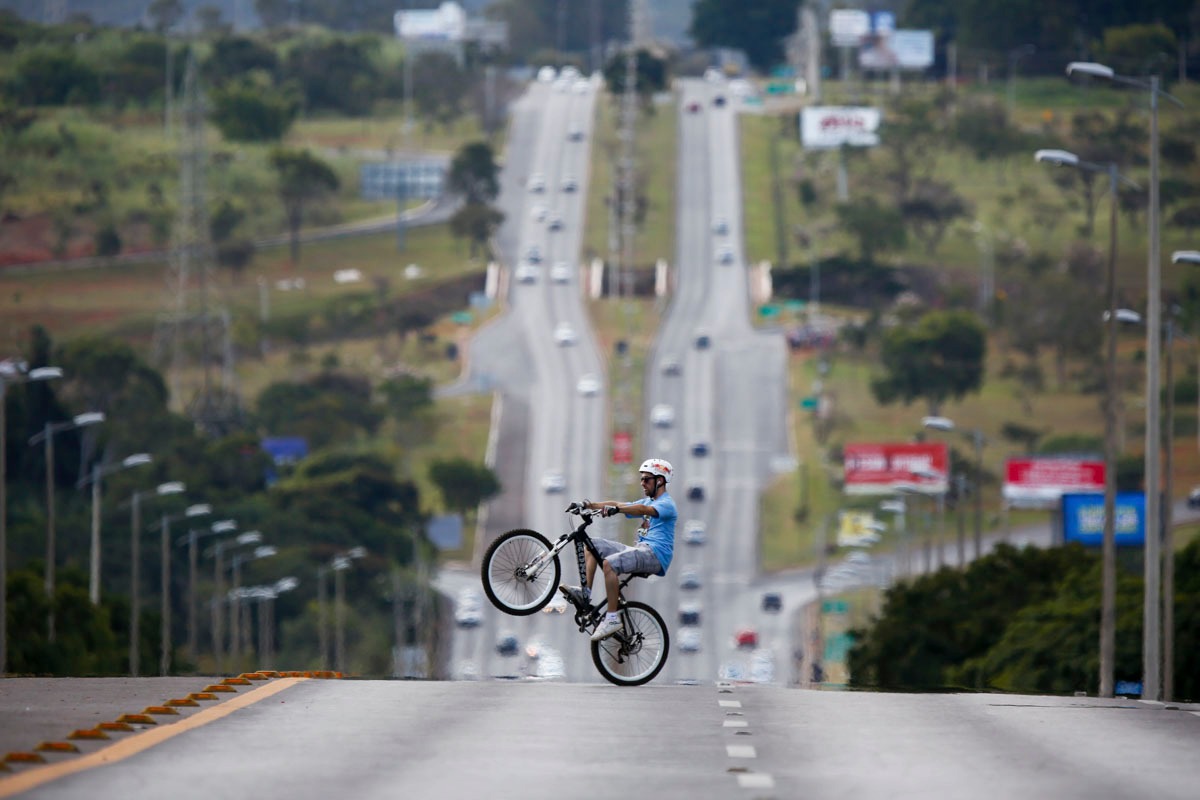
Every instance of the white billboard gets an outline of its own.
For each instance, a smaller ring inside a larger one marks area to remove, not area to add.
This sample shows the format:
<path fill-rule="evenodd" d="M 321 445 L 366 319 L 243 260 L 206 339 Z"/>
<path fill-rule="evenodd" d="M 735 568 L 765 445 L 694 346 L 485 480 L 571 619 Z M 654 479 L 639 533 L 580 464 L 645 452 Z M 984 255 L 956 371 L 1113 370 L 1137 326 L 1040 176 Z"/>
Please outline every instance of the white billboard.
<path fill-rule="evenodd" d="M 843 9 L 830 11 L 829 28 L 832 44 L 838 47 L 857 47 L 861 41 L 871 30 L 871 19 L 869 14 L 863 10 Z"/>
<path fill-rule="evenodd" d="M 932 31 L 924 30 L 896 30 L 888 32 L 880 32 L 864 37 L 859 52 L 859 64 L 862 69 L 890 69 L 921 70 L 932 66 L 934 59 L 934 40 Z"/>
<path fill-rule="evenodd" d="M 881 116 L 879 109 L 871 107 L 808 107 L 801 111 L 801 138 L 803 147 L 807 149 L 831 149 L 847 145 L 863 147 L 879 145 L 878 130 Z"/>
<path fill-rule="evenodd" d="M 452 1 L 443 3 L 436 9 L 429 10 L 397 11 L 394 16 L 394 24 L 397 36 L 406 40 L 439 40 L 458 41 L 462 40 L 467 17 L 461 6 Z"/>

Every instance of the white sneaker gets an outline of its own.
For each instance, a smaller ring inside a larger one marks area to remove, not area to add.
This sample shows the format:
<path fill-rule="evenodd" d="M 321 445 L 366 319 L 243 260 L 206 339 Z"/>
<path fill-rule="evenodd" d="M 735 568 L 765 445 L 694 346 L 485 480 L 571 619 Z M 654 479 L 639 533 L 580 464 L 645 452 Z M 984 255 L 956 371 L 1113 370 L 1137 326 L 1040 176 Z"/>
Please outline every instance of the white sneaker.
<path fill-rule="evenodd" d="M 605 639 L 622 630 L 622 623 L 619 617 L 614 619 L 606 617 L 595 630 L 591 637 L 591 641 L 595 642 Z"/>

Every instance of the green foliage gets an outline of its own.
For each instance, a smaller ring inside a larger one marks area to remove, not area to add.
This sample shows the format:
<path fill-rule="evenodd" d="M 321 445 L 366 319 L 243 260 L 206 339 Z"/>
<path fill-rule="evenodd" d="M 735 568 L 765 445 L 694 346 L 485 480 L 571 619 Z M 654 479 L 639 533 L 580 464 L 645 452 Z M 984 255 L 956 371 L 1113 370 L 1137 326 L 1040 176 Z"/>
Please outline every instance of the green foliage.
<path fill-rule="evenodd" d="M 17 63 L 13 80 L 15 97 L 23 104 L 42 106 L 53 106 L 71 103 L 94 103 L 100 96 L 100 82 L 98 74 L 71 51 L 64 49 L 38 48 L 25 53 Z"/>
<path fill-rule="evenodd" d="M 1054 596 L 1061 578 L 1072 569 L 1087 568 L 1094 559 L 1078 545 L 1047 550 L 1000 545 L 994 552 L 970 564 L 964 572 L 948 568 L 891 587 L 885 592 L 882 612 L 866 630 L 854 632 L 856 643 L 848 655 L 852 685 L 891 689 L 941 689 L 950 686 L 967 686 L 952 670 L 971 659 L 982 657 L 1001 640 L 1018 610 Z"/>
<path fill-rule="evenodd" d="M 450 229 L 455 238 L 466 239 L 470 242 L 470 257 L 482 256 L 486 258 L 491 256 L 490 242 L 492 235 L 498 230 L 504 219 L 504 213 L 490 206 L 477 203 L 468 203 L 458 210 L 450 221 Z"/>
<path fill-rule="evenodd" d="M 9 654 L 9 672 L 19 674 L 92 676 L 117 674 L 125 672 L 127 645 L 119 640 L 113 625 L 113 608 L 108 602 L 96 607 L 91 604 L 82 574 L 69 570 L 60 573 L 56 582 L 55 603 L 56 640 L 50 643 L 47 637 L 47 616 L 49 608 L 45 594 L 41 563 L 33 563 L 26 569 L 9 572 L 7 586 Z"/>
<path fill-rule="evenodd" d="M 291 50 L 285 60 L 284 75 L 303 87 L 305 108 L 310 112 L 325 110 L 339 112 L 353 116 L 362 116 L 370 111 L 376 96 L 375 87 L 379 74 L 372 56 L 377 44 L 373 39 L 335 39 L 301 42 Z"/>
<path fill-rule="evenodd" d="M 430 479 L 434 482 L 442 496 L 445 506 L 451 510 L 466 513 L 477 507 L 482 502 L 497 495 L 502 488 L 494 472 L 485 466 L 460 458 L 444 460 L 436 460 L 431 463 L 429 470 Z"/>
<path fill-rule="evenodd" d="M 412 97 L 418 111 L 430 125 L 436 124 L 447 127 L 462 114 L 464 101 L 470 94 L 471 78 L 448 53 L 428 52 L 415 57 L 412 80 Z"/>
<path fill-rule="evenodd" d="M 646 103 L 654 93 L 665 91 L 669 83 L 668 76 L 668 66 L 665 60 L 646 50 L 637 50 L 635 62 L 635 91 Z M 618 53 L 608 60 L 603 71 L 606 85 L 610 93 L 617 95 L 623 94 L 625 89 L 626 60 L 623 54 Z"/>
<path fill-rule="evenodd" d="M 916 237 L 924 244 L 927 255 L 932 256 L 948 228 L 957 219 L 968 216 L 973 212 L 972 205 L 961 196 L 950 183 L 930 180 L 922 180 L 917 182 L 910 196 L 902 202 L 900 209 L 902 215 Z"/>
<path fill-rule="evenodd" d="M 1131 74 L 1144 74 L 1149 67 L 1171 64 L 1177 55 L 1178 47 L 1175 35 L 1164 24 L 1136 24 L 1106 29 L 1103 33 L 1100 60 L 1120 73 Z"/>
<path fill-rule="evenodd" d="M 492 147 L 487 142 L 472 142 L 465 145 L 457 152 L 452 160 L 447 178 L 447 186 L 450 190 L 463 196 L 468 204 L 488 204 L 495 200 L 499 193 L 499 168 L 496 163 Z"/>
<path fill-rule="evenodd" d="M 697 0 L 693 5 L 693 15 L 689 33 L 699 46 L 706 47 L 724 47 L 743 50 L 752 65 L 765 72 L 783 58 L 782 39 L 796 29 L 796 3 L 792 0 L 759 0 L 749 4 L 741 0 Z"/>
<path fill-rule="evenodd" d="M 261 82 L 241 80 L 231 82 L 211 92 L 212 109 L 209 118 L 227 140 L 238 142 L 273 142 L 282 139 L 294 121 L 299 110 L 299 105 L 289 92 L 281 91 Z"/>
<path fill-rule="evenodd" d="M 986 332 L 974 314 L 960 311 L 937 311 L 926 314 L 914 326 L 897 326 L 884 333 L 880 355 L 885 374 L 871 380 L 872 393 L 882 405 L 901 400 L 906 405 L 918 399 L 925 399 L 931 414 L 935 414 L 942 403 L 949 399 L 958 399 L 982 387 L 987 346 Z"/>
<path fill-rule="evenodd" d="M 303 221 L 305 207 L 319 202 L 339 187 L 340 182 L 336 173 L 327 163 L 305 150 L 291 150 L 279 148 L 273 151 L 270 157 L 270 162 L 278 177 L 278 191 L 283 204 L 290 234 L 290 251 L 293 264 L 299 263 L 300 252 L 299 233 Z"/>
<path fill-rule="evenodd" d="M 260 394 L 257 405 L 257 418 L 263 430 L 271 435 L 300 436 L 305 438 L 313 449 L 354 443 L 362 436 L 374 433 L 381 421 L 382 413 L 371 401 L 371 387 L 365 378 L 334 372 L 323 372 L 301 383 L 282 382 L 271 384 Z"/>
<path fill-rule="evenodd" d="M 903 218 L 900 211 L 895 208 L 882 206 L 874 195 L 870 195 L 837 205 L 836 211 L 839 223 L 846 233 L 858 241 L 861 261 L 872 262 L 876 254 L 903 247 L 907 238 Z"/>
<path fill-rule="evenodd" d="M 274 49 L 267 44 L 246 36 L 224 36 L 212 42 L 210 55 L 204 60 L 203 71 L 206 82 L 213 86 L 220 87 L 230 82 L 247 78 L 252 73 L 260 73 L 274 81 L 278 76 L 280 66 L 278 57 Z"/>

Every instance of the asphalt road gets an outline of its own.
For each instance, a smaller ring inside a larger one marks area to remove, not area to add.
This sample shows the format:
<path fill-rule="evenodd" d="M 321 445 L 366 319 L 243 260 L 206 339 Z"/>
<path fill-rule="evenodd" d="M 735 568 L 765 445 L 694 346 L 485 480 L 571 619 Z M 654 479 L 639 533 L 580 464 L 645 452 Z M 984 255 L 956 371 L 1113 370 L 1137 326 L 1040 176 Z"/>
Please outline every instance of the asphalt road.
<path fill-rule="evenodd" d="M 919 695 L 805 691 L 745 686 L 651 686 L 630 690 L 599 684 L 494 682 L 302 681 L 247 707 L 118 760 L 116 750 L 105 766 L 68 775 L 19 795 L 26 798 L 169 797 L 177 798 L 250 797 L 328 798 L 489 797 L 558 800 L 581 793 L 698 800 L 733 798 L 961 797 L 982 798 L 1193 798 L 1200 776 L 1200 707 L 1167 707 L 1127 700 L 989 695 Z M 0 796 L 7 796 L 6 779 L 0 777 Z"/>

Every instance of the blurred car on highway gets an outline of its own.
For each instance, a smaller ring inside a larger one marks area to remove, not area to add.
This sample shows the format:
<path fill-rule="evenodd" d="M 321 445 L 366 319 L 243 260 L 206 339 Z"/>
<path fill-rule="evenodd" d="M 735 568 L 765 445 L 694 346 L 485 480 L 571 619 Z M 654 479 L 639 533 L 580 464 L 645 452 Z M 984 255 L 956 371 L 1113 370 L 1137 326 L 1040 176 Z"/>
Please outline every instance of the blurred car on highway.
<path fill-rule="evenodd" d="M 778 612 L 782 610 L 782 597 L 780 593 L 776 592 L 767 592 L 762 595 L 761 602 L 761 607 L 764 612 Z"/>
<path fill-rule="evenodd" d="M 680 648 L 682 652 L 697 652 L 701 649 L 702 639 L 702 633 L 700 629 L 695 627 L 685 627 L 680 630 L 678 638 Z"/>
<path fill-rule="evenodd" d="M 517 654 L 519 646 L 518 640 L 515 634 L 505 632 L 501 634 L 497 639 L 496 646 L 496 652 L 502 656 L 512 656 Z"/>
<path fill-rule="evenodd" d="M 1190 508 L 1200 508 L 1200 486 L 1192 488 L 1187 498 L 1187 506 Z"/>
<path fill-rule="evenodd" d="M 555 329 L 553 334 L 555 342 L 561 346 L 566 346 L 574 344 L 577 340 L 577 336 L 574 330 L 570 324 L 564 321 L 558 324 Z"/>
<path fill-rule="evenodd" d="M 536 193 L 542 193 L 545 189 L 545 179 L 543 175 L 539 173 L 534 173 L 528 178 L 527 186 L 530 191 Z"/>
<path fill-rule="evenodd" d="M 694 501 L 700 501 L 705 499 L 706 494 L 703 482 L 698 480 L 694 480 L 688 483 L 686 491 L 687 498 Z"/>
<path fill-rule="evenodd" d="M 586 374 L 581 377 L 577 383 L 577 390 L 580 395 L 585 396 L 592 396 L 596 395 L 601 387 L 599 379 L 595 376 L 591 374 Z"/>
<path fill-rule="evenodd" d="M 666 356 L 661 363 L 661 370 L 663 375 L 672 376 L 678 376 L 681 372 L 681 366 L 678 360 L 674 357 Z"/>
<path fill-rule="evenodd" d="M 758 643 L 758 635 L 756 630 L 752 628 L 746 627 L 736 631 L 734 637 L 735 643 L 738 648 L 745 649 L 751 649 L 757 647 Z"/>
<path fill-rule="evenodd" d="M 536 282 L 540 272 L 539 267 L 534 264 L 526 262 L 519 265 L 515 272 L 515 278 L 520 283 L 527 284 Z"/>
<path fill-rule="evenodd" d="M 684 570 L 681 574 L 679 587 L 684 590 L 694 590 L 702 587 L 700 574 L 695 568 L 690 568 Z"/>
<path fill-rule="evenodd" d="M 697 626 L 701 624 L 701 606 L 697 603 L 686 603 L 679 606 L 679 621 L 682 626 Z"/>
<path fill-rule="evenodd" d="M 697 441 L 692 444 L 691 449 L 691 454 L 695 457 L 706 457 L 709 453 L 709 446 L 707 442 L 703 441 Z"/>
<path fill-rule="evenodd" d="M 571 277 L 571 267 L 569 262 L 560 260 L 553 265 L 550 272 L 551 279 L 557 283 L 568 283 Z"/>
<path fill-rule="evenodd" d="M 548 493 L 558 493 L 563 491 L 566 485 L 565 478 L 562 472 L 555 470 L 547 470 L 543 475 L 541 484 L 544 491 Z"/>
<path fill-rule="evenodd" d="M 702 330 L 697 330 L 695 333 L 694 344 L 697 349 L 707 349 L 711 344 L 711 338 L 709 334 Z"/>
<path fill-rule="evenodd" d="M 704 521 L 692 519 L 686 522 L 684 528 L 684 539 L 685 543 L 695 545 L 701 545 L 705 543 L 706 539 L 706 527 Z"/>
<path fill-rule="evenodd" d="M 651 422 L 657 427 L 670 427 L 674 421 L 674 412 L 672 407 L 667 404 L 657 404 L 652 408 L 651 415 Z"/>

